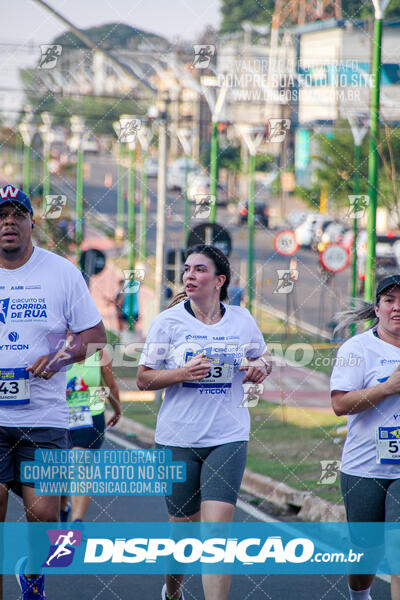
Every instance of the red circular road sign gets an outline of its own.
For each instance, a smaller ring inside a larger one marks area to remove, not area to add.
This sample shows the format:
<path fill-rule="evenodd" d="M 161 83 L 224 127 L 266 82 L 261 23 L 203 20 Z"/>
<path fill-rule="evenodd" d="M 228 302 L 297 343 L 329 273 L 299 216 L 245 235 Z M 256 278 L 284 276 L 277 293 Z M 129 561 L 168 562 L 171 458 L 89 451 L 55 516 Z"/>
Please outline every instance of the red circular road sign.
<path fill-rule="evenodd" d="M 296 238 L 295 233 L 291 230 L 282 230 L 275 235 L 274 240 L 274 247 L 277 253 L 283 256 L 291 256 L 295 254 L 299 248 Z"/>
<path fill-rule="evenodd" d="M 323 268 L 327 271 L 332 273 L 336 273 L 340 272 L 344 270 L 349 266 L 350 262 L 350 254 L 347 249 L 343 246 L 338 244 L 330 244 L 324 251 L 320 253 L 320 261 Z"/>

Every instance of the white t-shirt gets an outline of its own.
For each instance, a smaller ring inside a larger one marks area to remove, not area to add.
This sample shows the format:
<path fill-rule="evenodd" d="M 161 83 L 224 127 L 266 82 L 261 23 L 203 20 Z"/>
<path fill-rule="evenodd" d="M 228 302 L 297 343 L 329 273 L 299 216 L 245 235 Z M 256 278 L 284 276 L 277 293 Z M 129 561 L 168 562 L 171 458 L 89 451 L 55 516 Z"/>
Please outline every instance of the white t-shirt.
<path fill-rule="evenodd" d="M 344 473 L 361 477 L 397 479 L 400 475 L 400 451 L 391 455 L 390 450 L 396 450 L 396 446 L 400 446 L 396 441 L 400 433 L 400 404 L 398 395 L 390 395 L 374 406 L 357 414 L 348 415 L 348 431 L 342 454 L 342 464 L 341 469 Z M 331 376 L 330 389 L 346 391 L 365 389 L 376 385 L 384 381 L 396 370 L 400 363 L 400 348 L 386 342 L 375 336 L 371 329 L 347 340 L 338 350 L 337 359 Z M 393 458 L 397 453 L 398 459 L 396 464 L 378 462 L 378 455 L 380 460 L 387 460 L 384 456 Z M 380 449 L 378 453 L 376 438 Z"/>
<path fill-rule="evenodd" d="M 62 338 L 68 329 L 73 332 L 79 332 L 95 326 L 101 321 L 101 317 L 88 290 L 81 273 L 71 262 L 51 252 L 35 247 L 30 259 L 22 266 L 12 270 L 0 268 L 0 398 L 9 398 L 0 402 L 0 426 L 37 427 L 53 427 L 68 428 L 69 414 L 66 398 L 66 367 L 47 381 L 28 373 L 20 374 L 38 358 L 60 348 Z M 8 382 L 13 378 L 29 376 L 29 394 L 26 388 L 26 380 L 21 380 L 15 385 Z M 26 390 L 16 394 L 17 385 Z M 25 403 L 15 404 L 15 397 Z M 11 371 L 16 368 L 20 369 L 16 374 Z"/>
<path fill-rule="evenodd" d="M 250 419 L 247 407 L 240 406 L 243 401 L 242 381 L 246 372 L 238 370 L 244 357 L 249 358 L 257 358 L 267 350 L 262 334 L 248 310 L 237 306 L 224 305 L 226 311 L 218 324 L 206 325 L 189 313 L 182 302 L 157 316 L 152 323 L 139 364 L 155 369 L 170 369 L 182 367 L 190 358 L 204 350 L 211 359 L 213 364 L 208 377 L 199 382 L 185 382 L 167 387 L 162 405 L 158 415 L 155 439 L 157 443 L 183 447 L 207 447 L 231 442 L 249 440 Z"/>

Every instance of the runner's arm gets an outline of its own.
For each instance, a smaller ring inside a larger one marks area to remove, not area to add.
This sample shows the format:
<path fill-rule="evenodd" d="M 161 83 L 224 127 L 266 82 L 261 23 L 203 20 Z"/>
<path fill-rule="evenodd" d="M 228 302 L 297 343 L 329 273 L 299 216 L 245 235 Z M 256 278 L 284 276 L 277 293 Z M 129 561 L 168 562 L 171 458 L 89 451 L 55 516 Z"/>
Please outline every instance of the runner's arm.
<path fill-rule="evenodd" d="M 331 395 L 332 406 L 334 411 L 337 416 L 341 416 L 351 414 L 356 414 L 368 409 L 379 404 L 384 399 L 388 396 L 394 393 L 389 379 L 386 381 L 371 387 L 359 390 L 344 391 L 340 390 L 332 390 Z"/>
<path fill-rule="evenodd" d="M 208 359 L 202 355 L 191 359 L 183 367 L 171 369 L 153 369 L 143 365 L 139 365 L 136 382 L 139 390 L 157 390 L 186 381 L 193 381 L 200 380 L 207 376 L 211 364 Z"/>
<path fill-rule="evenodd" d="M 105 346 L 107 341 L 105 329 L 102 320 L 97 325 L 77 333 L 70 333 L 68 337 L 68 346 L 62 348 L 56 352 L 41 356 L 31 365 L 26 370 L 32 372 L 34 376 L 40 376 L 45 379 L 49 379 L 56 372 L 72 363 L 79 362 L 87 358 Z"/>
<path fill-rule="evenodd" d="M 104 348 L 100 351 L 101 361 L 101 377 L 106 387 L 110 389 L 108 399 L 115 413 L 107 423 L 107 427 L 112 427 L 119 421 L 121 414 L 121 406 L 119 396 L 119 390 L 112 369 L 112 361 L 109 352 Z"/>

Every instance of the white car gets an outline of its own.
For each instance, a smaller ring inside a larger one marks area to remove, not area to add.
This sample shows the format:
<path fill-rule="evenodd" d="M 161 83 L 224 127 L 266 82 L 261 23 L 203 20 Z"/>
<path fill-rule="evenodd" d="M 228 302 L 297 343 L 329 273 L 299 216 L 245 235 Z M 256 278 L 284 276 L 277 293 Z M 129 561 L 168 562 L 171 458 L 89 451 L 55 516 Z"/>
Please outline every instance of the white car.
<path fill-rule="evenodd" d="M 152 157 L 147 157 L 145 163 L 145 168 L 146 176 L 150 178 L 157 177 L 158 171 L 158 160 Z"/>
<path fill-rule="evenodd" d="M 305 219 L 295 230 L 295 234 L 297 243 L 301 246 L 306 247 L 311 247 L 315 232 L 317 228 L 322 226 L 323 222 L 329 220 L 329 216 L 317 213 L 312 213 L 307 215 Z"/>
<path fill-rule="evenodd" d="M 188 161 L 188 181 L 191 173 L 200 173 L 200 168 L 194 160 L 188 159 L 184 158 L 177 159 L 169 168 L 167 172 L 167 190 L 184 190 L 185 186 L 186 160 Z"/>

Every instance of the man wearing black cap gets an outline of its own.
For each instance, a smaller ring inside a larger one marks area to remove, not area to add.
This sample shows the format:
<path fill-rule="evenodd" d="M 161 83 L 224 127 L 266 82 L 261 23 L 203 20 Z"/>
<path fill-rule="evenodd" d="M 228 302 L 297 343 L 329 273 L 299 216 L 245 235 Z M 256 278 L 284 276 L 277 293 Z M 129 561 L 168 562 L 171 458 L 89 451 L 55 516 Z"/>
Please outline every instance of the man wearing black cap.
<path fill-rule="evenodd" d="M 34 452 L 37 448 L 60 449 L 69 448 L 69 414 L 65 394 L 66 384 L 65 365 L 82 360 L 106 344 L 106 338 L 103 323 L 80 272 L 71 262 L 53 253 L 33 246 L 31 237 L 34 224 L 32 205 L 27 195 L 12 185 L 0 187 L 0 521 L 5 521 L 9 487 L 21 486 L 27 521 L 56 522 L 59 518 L 59 497 L 37 495 L 32 484 L 22 483 L 21 462 L 34 460 Z M 22 600 L 45 600 L 43 575 L 30 575 L 29 558 L 21 562 L 17 578 L 22 590 Z M 64 344 L 68 332 L 68 349 Z"/>

